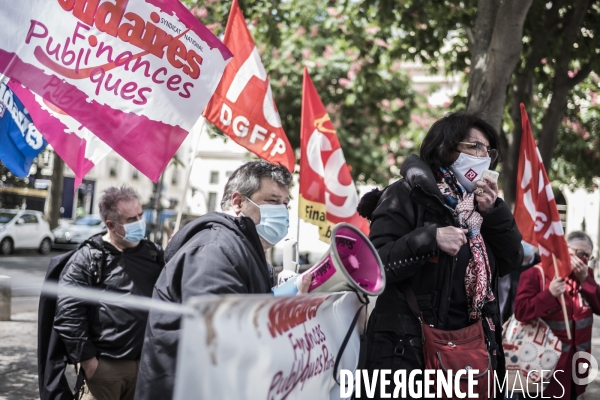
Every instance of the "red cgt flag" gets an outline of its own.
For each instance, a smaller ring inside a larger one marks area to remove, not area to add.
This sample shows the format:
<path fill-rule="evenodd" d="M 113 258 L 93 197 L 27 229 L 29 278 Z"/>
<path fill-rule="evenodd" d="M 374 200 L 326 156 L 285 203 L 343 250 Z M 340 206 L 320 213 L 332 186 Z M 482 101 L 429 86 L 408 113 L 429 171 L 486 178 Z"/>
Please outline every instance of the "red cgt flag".
<path fill-rule="evenodd" d="M 338 138 L 328 115 L 305 67 L 303 79 L 302 112 L 301 121 L 301 152 L 299 182 L 299 217 L 308 222 L 318 226 L 321 240 L 330 244 L 332 230 L 336 223 L 344 222 L 352 224 L 368 236 L 369 228 L 367 220 L 358 215 L 356 210 L 358 203 L 358 195 L 343 154 Z"/>
<path fill-rule="evenodd" d="M 223 42 L 234 55 L 234 59 L 226 66 L 223 76 L 204 113 L 206 119 L 214 124 L 236 142 L 261 158 L 276 164 L 280 163 L 293 173 L 295 164 L 295 158 L 293 150 L 282 127 L 281 121 L 275 105 L 268 77 L 260 58 L 257 48 L 249 32 L 243 15 L 238 5 L 238 0 L 233 0 Z"/>
<path fill-rule="evenodd" d="M 516 221 L 525 241 L 538 246 L 545 274 L 551 278 L 555 276 L 552 254 L 555 255 L 560 277 L 567 277 L 571 272 L 570 258 L 555 200 L 542 160 L 534 139 L 528 117 L 523 104 L 521 104 L 522 134 L 517 180 L 516 197 L 514 214 Z"/>

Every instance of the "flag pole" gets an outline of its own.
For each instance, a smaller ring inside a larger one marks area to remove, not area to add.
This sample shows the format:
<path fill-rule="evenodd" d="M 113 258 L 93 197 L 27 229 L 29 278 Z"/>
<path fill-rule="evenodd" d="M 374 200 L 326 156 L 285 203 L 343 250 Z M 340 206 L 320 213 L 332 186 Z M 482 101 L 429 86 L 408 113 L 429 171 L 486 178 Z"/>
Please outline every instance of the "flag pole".
<path fill-rule="evenodd" d="M 298 272 L 300 267 L 299 252 L 299 243 L 300 223 L 300 217 L 298 214 L 297 221 L 297 230 L 296 249 L 296 271 L 294 272 Z"/>
<path fill-rule="evenodd" d="M 571 335 L 569 321 L 564 297 L 564 293 L 560 295 L 560 300 L 563 312 L 565 323 L 566 330 L 568 339 L 571 340 Z M 552 253 L 553 264 L 554 266 L 555 272 L 555 276 L 559 276 L 559 272 L 557 262 L 554 253 Z"/>
<path fill-rule="evenodd" d="M 191 158 L 190 158 L 188 170 L 186 175 L 185 184 L 181 201 L 178 208 L 178 212 L 176 222 L 174 228 L 174 233 L 179 229 L 182 217 L 183 210 L 185 205 L 187 196 L 187 192 L 191 175 L 193 164 L 196 158 L 197 153 L 200 140 L 202 132 L 206 123 L 205 117 L 200 115 L 201 122 L 198 136 Z"/>

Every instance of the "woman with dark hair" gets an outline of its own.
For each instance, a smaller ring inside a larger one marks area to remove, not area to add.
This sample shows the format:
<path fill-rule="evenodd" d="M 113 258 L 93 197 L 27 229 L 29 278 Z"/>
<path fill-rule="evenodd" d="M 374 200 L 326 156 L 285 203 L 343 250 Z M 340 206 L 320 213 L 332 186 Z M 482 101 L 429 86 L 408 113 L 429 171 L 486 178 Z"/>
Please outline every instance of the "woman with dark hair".
<path fill-rule="evenodd" d="M 421 145 L 420 156 L 410 155 L 401 168 L 402 179 L 390 185 L 382 192 L 374 191 L 364 196 L 359 205 L 359 213 L 371 221 L 370 239 L 378 251 L 386 271 L 387 286 L 378 299 L 369 320 L 367 335 L 367 369 L 407 370 L 407 376 L 413 368 L 423 370 L 422 335 L 420 323 L 408 304 L 404 294 L 411 289 L 426 324 L 442 330 L 457 330 L 481 321 L 491 366 L 501 380 L 504 375 L 504 359 L 501 344 L 502 327 L 499 314 L 497 280 L 519 266 L 523 257 L 520 234 L 512 214 L 502 199 L 498 198 L 498 188 L 494 179 L 482 178 L 484 171 L 496 166 L 502 151 L 499 135 L 493 127 L 474 114 L 449 114 L 433 124 Z"/>

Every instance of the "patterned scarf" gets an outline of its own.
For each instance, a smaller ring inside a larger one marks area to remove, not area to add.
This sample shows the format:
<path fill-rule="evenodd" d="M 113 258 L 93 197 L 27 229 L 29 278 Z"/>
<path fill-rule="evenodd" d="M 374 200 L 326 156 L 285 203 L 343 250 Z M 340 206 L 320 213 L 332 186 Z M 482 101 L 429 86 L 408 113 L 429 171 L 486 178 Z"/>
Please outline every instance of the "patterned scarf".
<path fill-rule="evenodd" d="M 483 305 L 487 302 L 494 300 L 494 296 L 491 287 L 491 270 L 485 245 L 480 231 L 483 220 L 481 216 L 475 209 L 474 193 L 468 193 L 458 182 L 450 170 L 439 168 L 443 178 L 438 185 L 447 206 L 451 208 L 461 227 L 468 230 L 467 237 L 471 252 L 471 257 L 467 266 L 465 277 L 465 286 L 468 303 L 469 319 L 474 320 L 480 318 Z"/>

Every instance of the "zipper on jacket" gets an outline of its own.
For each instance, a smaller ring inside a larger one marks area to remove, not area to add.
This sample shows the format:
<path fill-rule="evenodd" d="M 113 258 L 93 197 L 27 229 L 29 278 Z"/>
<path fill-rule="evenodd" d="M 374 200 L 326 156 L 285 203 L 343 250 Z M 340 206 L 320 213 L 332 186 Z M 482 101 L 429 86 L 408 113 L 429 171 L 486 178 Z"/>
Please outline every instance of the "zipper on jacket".
<path fill-rule="evenodd" d="M 440 198 L 432 194 L 425 191 L 421 185 L 417 184 L 411 189 L 411 191 L 416 188 L 427 197 L 435 199 L 439 205 L 441 205 L 445 215 L 449 217 L 449 221 L 453 221 L 448 226 L 460 227 L 457 220 L 454 216 L 452 212 Z M 448 256 L 452 257 L 452 265 L 450 273 L 450 277 L 448 280 L 447 294 L 448 292 L 447 299 L 444 314 L 444 327 L 448 316 L 448 313 L 451 295 L 452 279 L 455 270 L 456 260 L 456 256 L 450 256 L 448 253 Z M 440 326 L 439 314 L 438 316 L 437 325 Z M 441 216 L 442 222 L 448 222 L 444 220 L 443 215 Z M 425 206 L 430 207 L 430 203 L 426 203 Z"/>
<path fill-rule="evenodd" d="M 445 308 L 443 318 L 444 316 L 444 321 L 443 326 L 445 326 L 447 321 L 449 308 L 450 304 L 452 284 L 452 278 L 455 271 L 455 267 L 457 258 L 456 256 L 451 256 L 452 258 L 452 266 L 450 272 L 450 276 L 448 280 L 447 289 L 447 295 Z M 439 323 L 441 321 L 438 321 L 438 325 Z"/>

